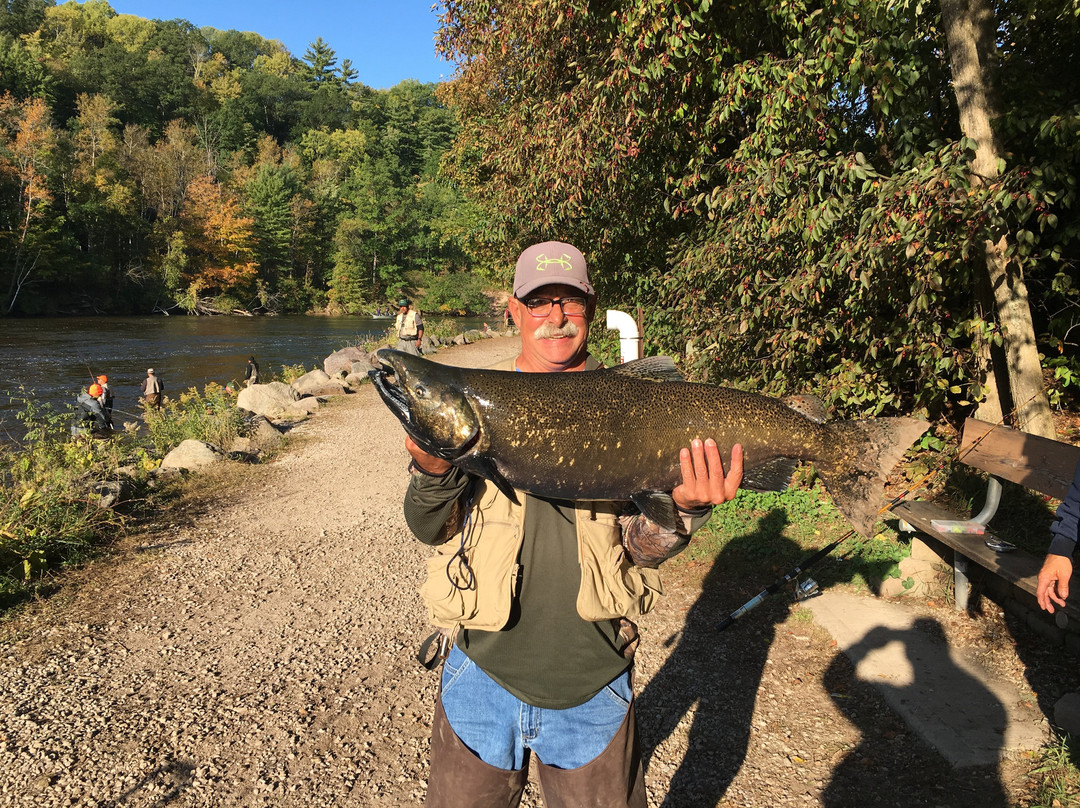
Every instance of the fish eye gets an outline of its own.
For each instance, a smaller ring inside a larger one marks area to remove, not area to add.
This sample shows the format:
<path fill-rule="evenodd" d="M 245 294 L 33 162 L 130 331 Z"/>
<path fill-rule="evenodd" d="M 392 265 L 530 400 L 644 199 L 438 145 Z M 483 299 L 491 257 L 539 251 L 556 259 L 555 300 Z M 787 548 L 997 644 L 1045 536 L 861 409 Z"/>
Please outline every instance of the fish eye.
<path fill-rule="evenodd" d="M 416 384 L 413 389 L 416 396 L 422 398 L 427 396 L 427 391 L 426 387 L 422 384 Z"/>

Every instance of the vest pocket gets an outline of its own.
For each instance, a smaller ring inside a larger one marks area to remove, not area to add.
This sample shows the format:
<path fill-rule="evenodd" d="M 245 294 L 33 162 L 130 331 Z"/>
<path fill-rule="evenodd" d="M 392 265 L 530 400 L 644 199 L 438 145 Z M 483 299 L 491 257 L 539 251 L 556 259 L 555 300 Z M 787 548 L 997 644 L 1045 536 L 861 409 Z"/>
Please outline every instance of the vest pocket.
<path fill-rule="evenodd" d="M 467 621 L 475 616 L 477 608 L 477 592 L 476 583 L 460 557 L 454 557 L 453 552 L 442 552 L 443 547 L 426 561 L 427 576 L 420 588 L 419 593 L 429 609 L 431 620 L 436 626 L 451 627 L 458 623 Z"/>
<path fill-rule="evenodd" d="M 426 562 L 427 576 L 418 592 L 428 607 L 432 623 L 447 628 L 459 625 L 465 628 L 494 631 L 502 628 L 509 618 L 512 599 L 516 591 L 518 566 L 516 560 L 519 544 L 519 529 L 509 522 L 489 519 L 484 524 L 484 539 L 466 547 L 464 551 L 465 558 L 454 557 L 461 543 L 453 540 L 437 547 L 435 552 Z"/>

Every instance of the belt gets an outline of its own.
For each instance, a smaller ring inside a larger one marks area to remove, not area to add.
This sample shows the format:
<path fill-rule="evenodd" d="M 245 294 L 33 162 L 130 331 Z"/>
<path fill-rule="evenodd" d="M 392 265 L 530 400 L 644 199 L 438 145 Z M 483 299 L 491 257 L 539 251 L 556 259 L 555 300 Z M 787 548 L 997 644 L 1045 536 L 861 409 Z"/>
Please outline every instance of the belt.
<path fill-rule="evenodd" d="M 401 340 L 408 341 L 415 341 L 419 338 L 416 336 L 399 336 L 400 341 Z"/>

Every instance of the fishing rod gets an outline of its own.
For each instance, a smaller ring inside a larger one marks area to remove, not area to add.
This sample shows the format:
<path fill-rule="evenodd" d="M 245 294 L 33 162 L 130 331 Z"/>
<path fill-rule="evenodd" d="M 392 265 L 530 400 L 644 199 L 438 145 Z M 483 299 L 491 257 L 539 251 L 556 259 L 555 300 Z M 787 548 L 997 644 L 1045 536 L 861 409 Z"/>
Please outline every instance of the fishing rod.
<path fill-rule="evenodd" d="M 737 620 L 762 602 L 804 571 L 820 561 L 827 556 L 840 544 L 848 538 L 853 530 L 818 551 L 795 567 L 784 576 L 768 586 L 757 595 L 723 619 L 716 628 L 721 631 L 725 630 Z M 804 599 L 817 593 L 817 584 L 809 578 L 805 583 L 810 585 L 799 588 L 800 599 Z"/>
<path fill-rule="evenodd" d="M 849 530 L 843 536 L 816 552 L 723 619 L 718 625 L 718 630 L 724 631 L 735 622 L 804 571 L 828 556 L 835 548 L 855 534 L 855 530 Z M 970 446 L 956 457 L 958 461 L 974 450 L 976 446 L 1000 426 L 1004 425 L 1006 418 L 1017 413 L 1037 397 L 1045 392 L 1051 387 L 1047 384 L 1026 401 L 1016 406 L 1008 413 L 1004 415 L 985 433 L 974 440 Z M 886 504 L 879 510 L 878 515 L 886 513 L 923 485 L 929 479 L 948 464 L 947 458 L 941 461 L 921 478 Z M 796 600 L 803 600 L 819 593 L 817 582 L 808 579 L 796 588 Z M 856 547 L 867 541 L 864 537 Z"/>

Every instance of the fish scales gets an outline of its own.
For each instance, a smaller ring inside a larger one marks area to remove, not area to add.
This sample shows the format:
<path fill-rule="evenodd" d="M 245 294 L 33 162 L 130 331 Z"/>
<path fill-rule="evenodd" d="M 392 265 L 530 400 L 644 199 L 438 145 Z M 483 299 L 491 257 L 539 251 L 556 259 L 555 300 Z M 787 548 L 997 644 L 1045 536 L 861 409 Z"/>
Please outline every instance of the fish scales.
<path fill-rule="evenodd" d="M 568 499 L 620 499 L 632 478 L 646 490 L 670 490 L 680 482 L 679 450 L 695 439 L 714 438 L 727 465 L 733 444 L 743 444 L 745 468 L 754 469 L 777 457 L 812 458 L 818 454 L 828 438 L 828 426 L 816 424 L 773 399 L 728 388 L 682 382 L 656 382 L 611 374 L 505 374 L 504 378 L 487 371 L 466 371 L 461 375 L 466 390 L 483 390 L 486 407 L 478 408 L 482 435 L 479 450 L 491 454 L 500 472 L 517 487 L 546 496 Z"/>
<path fill-rule="evenodd" d="M 655 357 L 606 370 L 547 374 L 454 368 L 384 348 L 377 354 L 384 367 L 370 373 L 377 390 L 410 434 L 424 450 L 490 480 L 511 497 L 519 490 L 545 497 L 574 500 L 633 500 L 646 514 L 671 528 L 677 519 L 668 493 L 682 481 L 678 452 L 696 438 L 714 438 L 727 465 L 735 442 L 743 446 L 746 481 L 760 487 L 782 487 L 797 460 L 811 460 L 841 512 L 866 536 L 877 520 L 887 474 L 928 424 L 909 418 L 825 422 L 807 413 L 805 400 L 797 409 L 775 398 L 724 387 L 685 382 L 668 358 Z"/>

